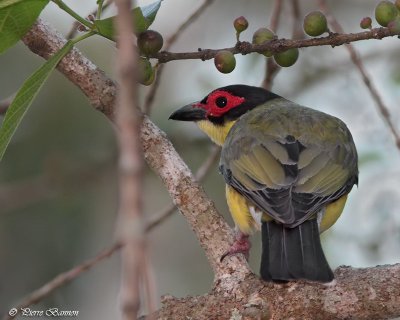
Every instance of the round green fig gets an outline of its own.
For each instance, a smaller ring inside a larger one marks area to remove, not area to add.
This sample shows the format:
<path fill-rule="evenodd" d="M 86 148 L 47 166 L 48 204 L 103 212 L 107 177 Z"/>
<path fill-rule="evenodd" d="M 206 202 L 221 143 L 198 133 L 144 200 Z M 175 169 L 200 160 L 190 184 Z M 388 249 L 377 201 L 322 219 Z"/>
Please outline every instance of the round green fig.
<path fill-rule="evenodd" d="M 299 51 L 298 48 L 292 48 L 283 52 L 275 54 L 274 57 L 275 62 L 280 66 L 283 67 L 289 67 L 293 65 L 297 60 L 299 55 Z"/>
<path fill-rule="evenodd" d="M 236 60 L 234 56 L 230 51 L 226 50 L 220 50 L 216 55 L 214 59 L 214 63 L 217 69 L 222 73 L 228 73 L 232 72 L 235 68 L 236 64 Z"/>
<path fill-rule="evenodd" d="M 303 24 L 303 28 L 306 34 L 313 37 L 318 36 L 328 31 L 327 22 L 327 20 L 325 16 L 322 12 L 318 11 L 315 11 L 311 12 L 305 16 Z"/>
<path fill-rule="evenodd" d="M 253 34 L 252 43 L 255 44 L 260 45 L 258 44 L 263 44 L 275 38 L 275 33 L 270 30 L 266 28 L 260 28 Z M 266 51 L 262 53 L 264 54 L 263 55 L 267 57 L 271 57 L 273 55 L 270 51 Z"/>
<path fill-rule="evenodd" d="M 380 1 L 376 7 L 375 10 L 375 18 L 376 20 L 381 26 L 386 27 L 390 21 L 394 20 L 397 16 L 398 14 L 398 10 L 397 8 L 392 2 L 388 1 Z"/>
<path fill-rule="evenodd" d="M 141 33 L 140 33 L 137 39 L 137 45 L 141 53 L 147 56 L 157 53 L 162 48 L 163 44 L 163 38 L 159 32 L 152 30 L 147 30 Z"/>

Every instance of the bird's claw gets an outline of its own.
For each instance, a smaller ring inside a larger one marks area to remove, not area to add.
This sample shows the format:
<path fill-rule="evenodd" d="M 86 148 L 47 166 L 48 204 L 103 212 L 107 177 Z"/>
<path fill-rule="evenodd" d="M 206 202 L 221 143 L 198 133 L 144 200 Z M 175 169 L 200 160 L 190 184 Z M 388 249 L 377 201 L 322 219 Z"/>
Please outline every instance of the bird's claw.
<path fill-rule="evenodd" d="M 240 253 L 244 255 L 247 261 L 248 261 L 249 257 L 249 253 L 251 246 L 251 244 L 249 240 L 249 235 L 240 232 L 236 237 L 235 240 L 231 246 L 228 251 L 227 251 L 221 256 L 220 261 L 221 262 L 227 257 L 231 255 Z"/>

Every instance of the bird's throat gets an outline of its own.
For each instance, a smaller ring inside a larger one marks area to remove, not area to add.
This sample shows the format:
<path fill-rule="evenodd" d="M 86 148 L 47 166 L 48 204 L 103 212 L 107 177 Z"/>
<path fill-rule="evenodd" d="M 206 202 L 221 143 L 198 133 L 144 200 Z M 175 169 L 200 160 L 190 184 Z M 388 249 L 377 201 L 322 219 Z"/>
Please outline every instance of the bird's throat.
<path fill-rule="evenodd" d="M 220 125 L 219 124 L 217 125 L 207 120 L 200 120 L 202 121 L 197 121 L 197 124 L 201 130 L 209 136 L 214 143 L 221 146 L 223 145 L 228 134 L 230 130 L 236 121 L 230 121 Z"/>

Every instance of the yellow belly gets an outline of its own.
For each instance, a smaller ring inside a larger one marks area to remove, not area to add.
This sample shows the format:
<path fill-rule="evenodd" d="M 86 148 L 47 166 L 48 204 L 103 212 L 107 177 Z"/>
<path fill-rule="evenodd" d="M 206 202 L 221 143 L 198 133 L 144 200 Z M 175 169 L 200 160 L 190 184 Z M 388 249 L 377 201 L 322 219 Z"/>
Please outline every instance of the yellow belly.
<path fill-rule="evenodd" d="M 320 233 L 324 232 L 325 231 L 331 227 L 337 220 L 340 216 L 344 208 L 347 198 L 347 194 L 346 194 L 334 202 L 330 203 L 326 207 L 325 213 L 321 221 L 320 226 Z"/>
<path fill-rule="evenodd" d="M 240 231 L 246 234 L 251 234 L 253 230 L 256 226 L 256 222 L 253 218 L 249 210 L 249 207 L 246 199 L 242 196 L 230 186 L 226 185 L 226 193 L 227 203 L 231 214 L 236 226 L 240 229 Z"/>
<path fill-rule="evenodd" d="M 234 221 L 236 225 L 243 233 L 247 234 L 251 234 L 254 229 L 258 229 L 257 226 L 257 222 L 253 218 L 250 212 L 249 208 L 249 204 L 247 200 L 230 186 L 226 185 L 226 193 L 227 203 L 231 214 Z M 337 220 L 340 216 L 344 208 L 347 198 L 347 194 L 335 201 L 327 205 L 319 227 L 320 227 L 320 233 L 324 232 L 332 226 Z M 266 212 L 263 216 L 263 220 L 267 221 L 271 219 Z"/>

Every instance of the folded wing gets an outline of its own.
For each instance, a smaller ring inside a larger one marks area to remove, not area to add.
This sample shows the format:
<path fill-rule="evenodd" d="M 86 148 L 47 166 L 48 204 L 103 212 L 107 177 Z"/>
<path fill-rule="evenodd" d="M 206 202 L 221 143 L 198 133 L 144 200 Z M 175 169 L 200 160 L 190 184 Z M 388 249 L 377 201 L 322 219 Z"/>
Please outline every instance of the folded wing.
<path fill-rule="evenodd" d="M 225 142 L 221 156 L 220 169 L 227 183 L 273 219 L 289 227 L 295 227 L 322 209 L 325 205 L 338 199 L 349 192 L 357 180 L 357 155 L 351 135 L 344 123 L 338 119 L 320 112 L 293 104 L 291 107 L 276 105 L 262 106 L 243 116 L 232 128 Z"/>

